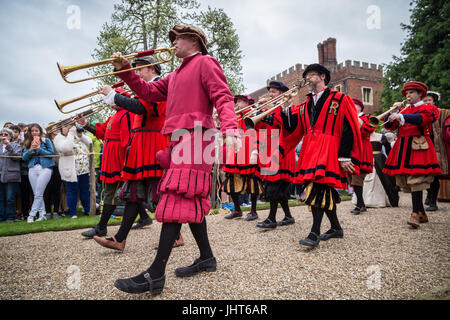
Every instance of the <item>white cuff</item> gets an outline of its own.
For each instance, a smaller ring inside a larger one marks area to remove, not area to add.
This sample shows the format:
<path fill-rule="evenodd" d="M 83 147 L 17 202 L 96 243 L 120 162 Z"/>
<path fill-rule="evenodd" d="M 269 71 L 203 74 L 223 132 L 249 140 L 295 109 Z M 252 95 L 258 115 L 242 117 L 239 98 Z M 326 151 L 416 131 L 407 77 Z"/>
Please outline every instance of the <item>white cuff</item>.
<path fill-rule="evenodd" d="M 405 120 L 403 114 L 400 114 L 400 118 L 399 125 L 402 126 L 405 124 Z"/>
<path fill-rule="evenodd" d="M 339 156 L 338 161 L 343 162 L 347 161 L 351 161 L 351 158 L 348 158 L 340 157 Z"/>
<path fill-rule="evenodd" d="M 105 103 L 111 106 L 115 106 L 114 99 L 116 92 L 113 90 L 109 92 L 109 94 L 104 97 L 103 100 Z"/>

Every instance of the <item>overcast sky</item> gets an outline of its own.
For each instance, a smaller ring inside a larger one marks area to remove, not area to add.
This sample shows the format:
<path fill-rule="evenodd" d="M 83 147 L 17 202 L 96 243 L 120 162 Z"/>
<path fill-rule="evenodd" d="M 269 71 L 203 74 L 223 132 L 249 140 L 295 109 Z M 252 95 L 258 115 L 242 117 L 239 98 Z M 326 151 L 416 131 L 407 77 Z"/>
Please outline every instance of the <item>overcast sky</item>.
<path fill-rule="evenodd" d="M 339 63 L 349 59 L 378 64 L 392 62 L 392 55 L 399 55 L 401 44 L 407 35 L 401 30 L 400 23 L 409 23 L 409 0 L 321 0 L 229 0 L 225 1 L 211 0 L 199 0 L 203 8 L 212 7 L 223 8 L 233 22 L 239 36 L 244 57 L 242 61 L 246 93 L 252 92 L 264 86 L 267 79 L 298 63 L 309 64 L 318 62 L 317 44 L 330 37 L 337 38 L 337 59 Z M 96 45 L 96 39 L 103 23 L 108 22 L 113 11 L 113 4 L 121 1 L 91 0 L 0 0 L 2 7 L 0 14 L 0 37 L 2 41 L 1 59 L 2 67 L 0 82 L 0 126 L 6 121 L 31 123 L 36 122 L 45 125 L 49 122 L 67 118 L 56 109 L 53 100 L 64 100 L 90 92 L 95 85 L 93 81 L 77 84 L 68 84 L 63 81 L 56 68 L 56 62 L 66 65 L 79 64 L 92 61 L 91 55 Z M 71 10 L 72 6 L 80 9 L 79 30 L 75 19 L 76 12 Z"/>

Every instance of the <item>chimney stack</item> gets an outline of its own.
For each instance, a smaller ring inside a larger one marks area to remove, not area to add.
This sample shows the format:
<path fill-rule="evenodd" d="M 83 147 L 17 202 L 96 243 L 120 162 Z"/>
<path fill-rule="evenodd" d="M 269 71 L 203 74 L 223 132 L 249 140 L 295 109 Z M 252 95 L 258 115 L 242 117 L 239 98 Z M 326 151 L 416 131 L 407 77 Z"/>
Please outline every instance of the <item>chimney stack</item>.
<path fill-rule="evenodd" d="M 327 67 L 337 66 L 336 51 L 336 39 L 334 38 L 328 38 L 328 39 L 317 45 L 318 49 L 319 63 Z"/>

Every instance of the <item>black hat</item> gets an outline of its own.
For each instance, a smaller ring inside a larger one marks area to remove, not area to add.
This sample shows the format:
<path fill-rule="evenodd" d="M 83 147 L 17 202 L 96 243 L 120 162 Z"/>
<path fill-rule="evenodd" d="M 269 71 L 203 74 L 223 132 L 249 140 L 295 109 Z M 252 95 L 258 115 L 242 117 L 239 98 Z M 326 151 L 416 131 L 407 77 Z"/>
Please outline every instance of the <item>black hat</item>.
<path fill-rule="evenodd" d="M 151 56 L 143 56 L 145 57 L 140 57 L 134 60 L 134 61 L 132 64 L 133 67 L 136 67 L 136 64 L 153 64 L 157 62 L 156 59 Z M 153 65 L 153 66 L 155 70 L 158 75 L 161 75 L 161 67 L 158 63 L 158 65 Z"/>
<path fill-rule="evenodd" d="M 279 81 L 271 81 L 267 87 L 267 90 L 271 89 L 269 88 L 274 88 L 282 92 L 285 92 L 289 90 L 289 88 L 283 83 Z"/>
<path fill-rule="evenodd" d="M 305 78 L 306 74 L 311 71 L 316 71 L 320 74 L 325 74 L 326 76 L 325 81 L 325 85 L 327 85 L 330 81 L 330 71 L 326 68 L 323 66 L 319 64 L 311 64 L 310 66 L 309 64 L 303 73 L 302 77 Z"/>

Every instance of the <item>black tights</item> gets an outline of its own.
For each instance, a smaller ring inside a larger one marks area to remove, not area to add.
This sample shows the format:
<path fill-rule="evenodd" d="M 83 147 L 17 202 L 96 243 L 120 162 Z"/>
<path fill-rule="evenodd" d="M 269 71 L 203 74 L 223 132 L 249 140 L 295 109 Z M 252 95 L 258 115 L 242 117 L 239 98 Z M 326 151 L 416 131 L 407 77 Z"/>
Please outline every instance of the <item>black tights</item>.
<path fill-rule="evenodd" d="M 365 205 L 363 197 L 363 187 L 361 186 L 353 186 L 357 199 L 357 203 L 356 206 L 360 208 L 364 207 Z"/>
<path fill-rule="evenodd" d="M 235 193 L 231 194 L 231 196 L 232 200 L 236 211 L 241 212 L 241 210 L 239 200 L 239 194 Z M 254 212 L 256 212 L 257 199 L 257 194 L 251 194 L 251 210 Z"/>
<path fill-rule="evenodd" d="M 290 218 L 292 217 L 288 203 L 288 199 L 285 199 L 280 201 L 275 200 L 271 200 L 270 203 L 270 210 L 268 218 L 270 220 L 273 222 L 276 222 L 276 215 L 278 207 L 278 204 L 279 202 L 285 214 L 285 217 Z"/>
<path fill-rule="evenodd" d="M 417 213 L 420 212 L 425 212 L 423 204 L 423 192 L 421 191 L 415 191 L 417 192 L 412 192 L 412 204 L 413 212 Z"/>
<path fill-rule="evenodd" d="M 430 201 L 430 205 L 436 205 L 437 203 L 437 198 L 439 193 L 440 185 L 439 178 L 436 176 L 431 184 L 429 189 L 427 189 L 427 199 L 428 197 Z"/>
<path fill-rule="evenodd" d="M 153 280 L 159 278 L 166 273 L 165 272 L 166 265 L 172 250 L 174 241 L 177 239 L 182 225 L 179 223 L 163 223 L 161 231 L 158 249 L 156 256 L 153 263 L 147 270 Z M 210 258 L 213 256 L 208 237 L 207 230 L 206 219 L 203 219 L 203 223 L 190 223 L 189 226 L 192 233 L 195 239 L 200 252 L 200 259 L 203 260 Z M 141 274 L 132 279 L 138 283 L 146 281 L 142 274 Z"/>
<path fill-rule="evenodd" d="M 121 242 L 126 239 L 129 232 L 138 214 L 140 214 L 141 221 L 148 216 L 146 212 L 144 204 L 138 203 L 127 202 L 125 206 L 123 217 L 120 227 L 115 237 L 118 242 Z"/>
<path fill-rule="evenodd" d="M 313 227 L 312 225 L 311 232 L 317 233 L 315 234 L 320 235 L 320 229 L 324 212 L 325 212 L 329 220 L 331 225 L 331 229 L 340 230 L 342 229 L 338 219 L 337 217 L 336 210 L 332 211 L 325 211 L 322 209 L 314 207 L 312 207 L 313 223 Z M 315 238 L 311 240 L 317 240 L 316 237 L 310 234 L 308 237 L 311 238 Z"/>

